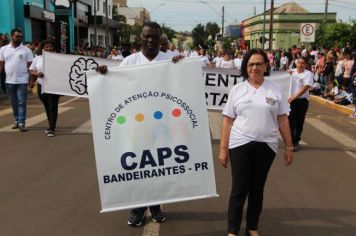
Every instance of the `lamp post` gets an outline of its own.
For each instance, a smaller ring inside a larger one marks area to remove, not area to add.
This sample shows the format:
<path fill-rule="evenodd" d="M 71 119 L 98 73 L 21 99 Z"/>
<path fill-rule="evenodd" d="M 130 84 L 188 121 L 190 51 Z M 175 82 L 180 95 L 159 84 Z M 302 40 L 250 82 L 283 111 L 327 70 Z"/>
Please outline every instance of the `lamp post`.
<path fill-rule="evenodd" d="M 220 13 L 208 3 L 204 1 L 198 1 L 201 3 L 206 5 L 213 10 L 216 14 L 220 16 L 222 20 L 222 24 L 221 22 L 222 28 L 221 30 L 222 34 L 222 38 L 224 35 L 224 20 L 225 22 L 224 17 L 225 19 L 224 14 L 225 16 L 224 6 L 222 6 L 222 13 Z"/>

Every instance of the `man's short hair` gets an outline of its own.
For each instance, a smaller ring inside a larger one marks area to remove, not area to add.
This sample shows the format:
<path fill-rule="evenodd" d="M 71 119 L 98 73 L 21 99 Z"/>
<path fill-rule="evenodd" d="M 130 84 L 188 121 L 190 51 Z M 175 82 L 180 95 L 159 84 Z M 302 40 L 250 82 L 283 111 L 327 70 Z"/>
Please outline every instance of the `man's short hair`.
<path fill-rule="evenodd" d="M 23 33 L 21 29 L 17 28 L 15 28 L 11 30 L 11 36 L 14 35 L 15 32 L 22 33 Z"/>
<path fill-rule="evenodd" d="M 161 36 L 162 34 L 162 30 L 161 26 L 157 23 L 156 22 L 148 21 L 149 22 L 145 22 L 143 25 L 143 29 L 145 27 L 154 28 L 152 29 L 157 29 L 159 32 Z"/>

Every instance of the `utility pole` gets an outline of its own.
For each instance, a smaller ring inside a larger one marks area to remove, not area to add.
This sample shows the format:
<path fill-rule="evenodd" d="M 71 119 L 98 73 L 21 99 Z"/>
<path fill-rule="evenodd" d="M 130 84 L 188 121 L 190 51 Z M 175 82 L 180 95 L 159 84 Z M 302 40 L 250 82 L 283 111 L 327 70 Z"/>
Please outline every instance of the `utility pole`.
<path fill-rule="evenodd" d="M 265 49 L 265 37 L 266 39 L 265 35 L 266 21 L 266 0 L 264 0 L 264 6 L 263 21 L 263 42 L 262 49 Z"/>
<path fill-rule="evenodd" d="M 325 4 L 324 19 L 324 23 L 328 22 L 327 21 L 328 7 L 328 0 L 325 0 Z"/>
<path fill-rule="evenodd" d="M 94 46 L 97 46 L 97 28 L 96 13 L 97 9 L 96 8 L 97 4 L 96 0 L 94 0 Z"/>
<path fill-rule="evenodd" d="M 224 5 L 222 8 L 222 37 L 224 37 Z"/>
<path fill-rule="evenodd" d="M 274 0 L 271 0 L 270 18 L 270 22 L 269 37 L 269 50 L 272 50 L 273 44 L 273 18 L 274 4 Z"/>

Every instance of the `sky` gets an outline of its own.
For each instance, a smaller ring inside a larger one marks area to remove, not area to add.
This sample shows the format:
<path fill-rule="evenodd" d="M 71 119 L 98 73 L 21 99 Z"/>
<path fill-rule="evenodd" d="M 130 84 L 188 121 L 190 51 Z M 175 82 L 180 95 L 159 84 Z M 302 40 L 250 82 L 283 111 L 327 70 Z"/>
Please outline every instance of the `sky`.
<path fill-rule="evenodd" d="M 151 20 L 152 20 L 170 27 L 177 31 L 190 31 L 199 23 L 204 25 L 208 22 L 216 22 L 220 27 L 222 22 L 222 8 L 224 5 L 225 13 L 225 26 L 236 21 L 240 22 L 245 19 L 254 16 L 254 11 L 258 14 L 262 13 L 264 8 L 264 0 L 207 0 L 203 1 L 195 0 L 127 0 L 128 7 L 145 7 L 151 14 Z M 337 18 L 347 22 L 351 19 L 356 19 L 356 7 L 355 0 L 329 0 L 328 12 L 337 12 Z M 293 0 L 295 2 L 303 7 L 310 12 L 318 12 L 323 13 L 325 9 L 325 0 Z M 285 3 L 290 2 L 289 0 L 275 0 L 273 4 L 277 7 Z M 267 9 L 270 9 L 270 0 L 267 0 Z"/>

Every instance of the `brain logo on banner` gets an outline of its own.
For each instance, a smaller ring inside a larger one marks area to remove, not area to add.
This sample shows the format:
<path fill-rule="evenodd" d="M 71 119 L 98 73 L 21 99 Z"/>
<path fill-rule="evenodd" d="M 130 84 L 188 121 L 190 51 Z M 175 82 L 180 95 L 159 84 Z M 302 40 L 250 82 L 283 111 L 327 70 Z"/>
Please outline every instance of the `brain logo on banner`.
<path fill-rule="evenodd" d="M 88 95 L 87 88 L 87 79 L 86 74 L 85 72 L 89 70 L 94 70 L 98 67 L 98 63 L 93 59 L 91 58 L 87 59 L 83 58 L 78 58 L 74 63 L 71 68 L 71 70 L 69 76 L 69 81 L 71 89 L 79 95 Z"/>

